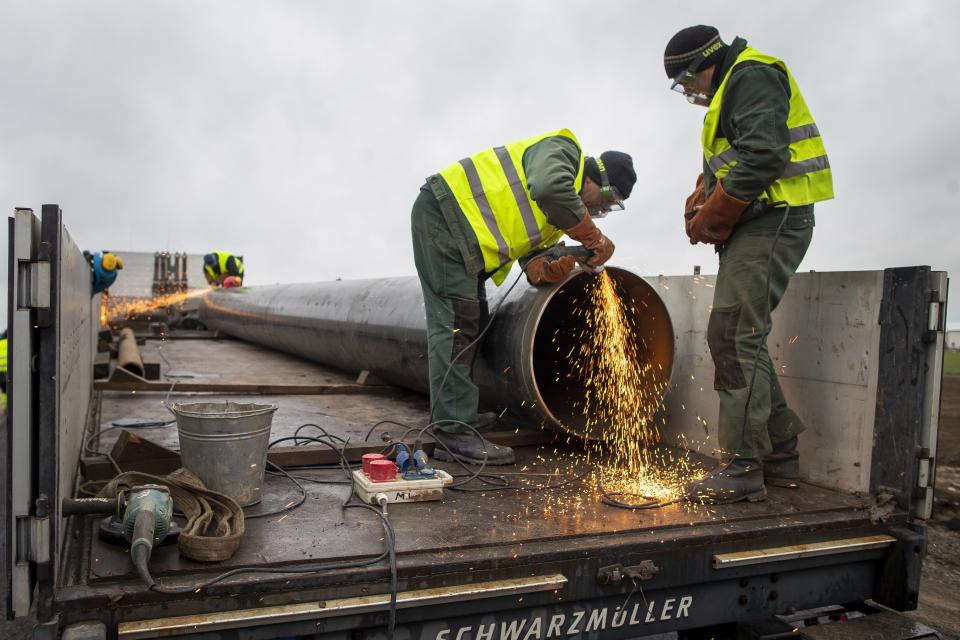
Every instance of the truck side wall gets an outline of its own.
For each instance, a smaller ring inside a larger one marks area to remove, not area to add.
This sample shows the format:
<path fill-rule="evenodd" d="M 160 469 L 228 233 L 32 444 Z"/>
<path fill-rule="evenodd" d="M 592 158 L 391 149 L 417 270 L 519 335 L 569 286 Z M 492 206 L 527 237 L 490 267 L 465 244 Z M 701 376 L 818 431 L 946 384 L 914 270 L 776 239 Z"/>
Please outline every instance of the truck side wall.
<path fill-rule="evenodd" d="M 62 223 L 62 213 L 57 205 L 44 205 L 42 210 L 41 235 L 42 259 L 50 260 L 52 276 L 50 313 L 41 314 L 39 356 L 40 405 L 38 431 L 39 477 L 37 503 L 38 516 L 45 506 L 50 516 L 49 538 L 51 546 L 48 566 L 40 568 L 39 610 L 41 623 L 52 613 L 54 588 L 57 583 L 58 563 L 65 529 L 60 518 L 60 500 L 73 494 L 85 426 L 90 406 L 93 377 L 93 358 L 98 315 L 92 304 L 90 266 Z"/>
<path fill-rule="evenodd" d="M 808 430 L 800 437 L 801 473 L 804 479 L 823 486 L 848 491 L 869 491 L 877 385 L 880 305 L 883 295 L 883 271 L 860 272 L 798 273 L 792 279 L 786 295 L 774 313 L 768 346 L 789 403 L 805 422 Z M 716 457 L 718 398 L 713 389 L 714 367 L 705 338 L 713 296 L 714 276 L 659 276 L 648 279 L 665 302 L 671 315 L 677 340 L 671 391 L 666 400 L 665 415 L 670 435 L 684 440 L 704 453 Z"/>

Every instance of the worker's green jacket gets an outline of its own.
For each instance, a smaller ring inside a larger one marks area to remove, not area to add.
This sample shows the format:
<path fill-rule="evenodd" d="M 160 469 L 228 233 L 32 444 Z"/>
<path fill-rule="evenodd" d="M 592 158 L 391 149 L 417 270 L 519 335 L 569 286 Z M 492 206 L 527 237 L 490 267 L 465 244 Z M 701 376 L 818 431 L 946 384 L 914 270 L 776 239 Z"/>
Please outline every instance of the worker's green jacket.
<path fill-rule="evenodd" d="M 571 138 L 558 135 L 546 138 L 528 148 L 523 155 L 522 162 L 530 196 L 542 210 L 549 224 L 559 229 L 568 229 L 578 224 L 587 212 L 575 184 L 580 168 L 582 151 Z M 485 272 L 484 260 L 475 234 L 440 173 L 430 176 L 422 189 L 431 192 L 438 201 L 446 223 L 458 246 L 468 273 L 478 273 Z"/>
<path fill-rule="evenodd" d="M 718 136 L 726 137 L 738 150 L 738 161 L 722 179 L 725 192 L 737 198 L 754 203 L 743 216 L 743 222 L 767 210 L 770 205 L 756 200 L 772 184 L 780 178 L 790 160 L 790 134 L 787 124 L 790 107 L 791 91 L 787 75 L 775 65 L 754 61 L 745 61 L 735 67 L 726 82 L 722 99 Z M 713 91 L 717 89 L 748 44 L 745 39 L 737 37 L 730 46 L 722 62 L 713 74 Z M 708 196 L 715 188 L 716 178 L 705 158 L 703 167 L 705 192 Z M 812 212 L 813 204 L 792 207 L 790 215 L 802 215 Z"/>

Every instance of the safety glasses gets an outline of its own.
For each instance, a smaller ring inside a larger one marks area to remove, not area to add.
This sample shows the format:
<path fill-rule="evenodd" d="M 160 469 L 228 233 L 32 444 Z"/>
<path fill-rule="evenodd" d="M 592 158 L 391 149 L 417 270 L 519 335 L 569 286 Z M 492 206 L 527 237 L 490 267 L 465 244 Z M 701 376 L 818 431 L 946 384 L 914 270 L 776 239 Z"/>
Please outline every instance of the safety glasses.
<path fill-rule="evenodd" d="M 601 204 L 589 208 L 591 216 L 595 218 L 602 218 L 612 211 L 623 211 L 625 208 L 623 202 L 624 199 L 617 188 L 610 183 L 606 168 L 601 158 L 594 158 L 601 177 Z"/>
<path fill-rule="evenodd" d="M 675 77 L 671 86 L 671 90 L 680 93 L 685 96 L 690 103 L 701 106 L 709 106 L 711 97 L 696 89 L 697 79 L 697 71 L 704 58 L 697 56 L 691 63 L 688 68 L 682 71 Z"/>
<path fill-rule="evenodd" d="M 624 201 L 618 189 L 613 186 L 606 186 L 601 189 L 603 201 L 600 205 L 588 208 L 592 218 L 602 218 L 614 211 L 621 211 L 625 210 Z"/>

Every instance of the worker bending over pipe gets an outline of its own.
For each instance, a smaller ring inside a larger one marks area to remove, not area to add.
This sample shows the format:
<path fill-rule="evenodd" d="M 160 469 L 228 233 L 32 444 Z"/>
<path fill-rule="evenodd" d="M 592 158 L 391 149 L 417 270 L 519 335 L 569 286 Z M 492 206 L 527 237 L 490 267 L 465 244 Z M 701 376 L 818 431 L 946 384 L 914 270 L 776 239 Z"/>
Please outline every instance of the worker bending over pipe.
<path fill-rule="evenodd" d="M 487 322 L 485 282 L 488 277 L 500 286 L 516 260 L 520 260 L 532 285 L 561 283 L 577 266 L 573 256 L 529 256 L 554 245 L 566 234 L 592 252 L 586 266 L 601 267 L 613 255 L 614 244 L 595 226 L 593 220 L 623 206 L 637 179 L 630 155 L 609 150 L 597 158 L 585 156 L 576 137 L 568 130 L 562 129 L 495 148 L 490 148 L 454 163 L 426 179 L 411 210 L 414 257 L 425 301 L 432 420 L 438 423 L 433 435 L 454 453 L 467 461 L 512 465 L 515 457 L 511 448 L 495 445 L 469 432 L 464 423 L 484 432 L 496 426 L 497 414 L 478 415 L 479 394 L 470 374 L 478 336 Z M 450 458 L 440 446 L 434 455 L 442 460 Z"/>

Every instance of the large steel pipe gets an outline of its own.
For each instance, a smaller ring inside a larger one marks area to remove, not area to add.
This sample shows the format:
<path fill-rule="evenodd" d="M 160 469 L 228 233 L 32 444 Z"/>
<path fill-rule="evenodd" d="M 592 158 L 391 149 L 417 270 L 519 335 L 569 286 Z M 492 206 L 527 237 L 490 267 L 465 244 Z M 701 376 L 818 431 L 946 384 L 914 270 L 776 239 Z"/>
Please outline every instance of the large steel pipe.
<path fill-rule="evenodd" d="M 427 392 L 426 327 L 423 300 L 418 278 L 408 277 L 210 290 L 201 302 L 200 317 L 209 328 L 249 341 L 351 372 L 368 370 L 385 381 L 420 392 Z M 500 310 L 481 345 L 474 366 L 474 377 L 480 387 L 482 404 L 490 407 L 506 408 L 527 419 L 582 436 L 585 426 L 582 408 L 586 391 L 569 372 L 578 365 L 575 348 L 586 327 L 587 287 L 594 276 L 579 271 L 562 284 L 551 287 L 531 287 L 523 280 L 504 299 L 508 286 L 488 288 L 489 308 Z M 608 271 L 630 308 L 639 358 L 668 380 L 673 363 L 674 333 L 666 307 L 653 288 L 637 274 L 610 266 Z"/>

